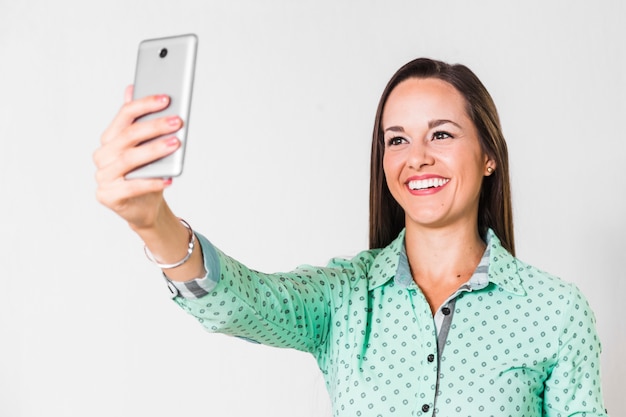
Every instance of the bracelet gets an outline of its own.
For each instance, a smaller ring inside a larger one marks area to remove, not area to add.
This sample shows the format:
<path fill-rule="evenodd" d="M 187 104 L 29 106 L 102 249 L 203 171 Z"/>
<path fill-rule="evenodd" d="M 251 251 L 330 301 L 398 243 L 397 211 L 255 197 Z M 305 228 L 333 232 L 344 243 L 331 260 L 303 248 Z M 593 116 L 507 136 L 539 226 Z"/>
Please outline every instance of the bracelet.
<path fill-rule="evenodd" d="M 147 258 L 153 263 L 162 269 L 170 269 L 175 268 L 184 264 L 191 256 L 195 246 L 195 235 L 190 225 L 183 219 L 179 218 L 179 220 L 189 231 L 189 239 L 187 253 L 182 259 L 174 263 L 168 264 L 163 264 L 156 260 L 154 256 L 150 251 L 146 245 L 144 245 L 144 252 Z"/>

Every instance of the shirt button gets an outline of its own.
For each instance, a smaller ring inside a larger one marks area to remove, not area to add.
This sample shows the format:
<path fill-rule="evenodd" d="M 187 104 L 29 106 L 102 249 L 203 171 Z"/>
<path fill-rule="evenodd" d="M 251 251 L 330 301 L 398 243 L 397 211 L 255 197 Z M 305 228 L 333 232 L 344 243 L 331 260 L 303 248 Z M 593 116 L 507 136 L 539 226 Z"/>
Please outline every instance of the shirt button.
<path fill-rule="evenodd" d="M 443 307 L 441 311 L 442 311 L 443 314 L 447 316 L 447 314 L 448 316 L 451 312 L 450 308 L 446 307 Z"/>
<path fill-rule="evenodd" d="M 428 362 L 433 362 L 434 360 L 434 356 L 433 354 L 429 354 L 427 358 Z"/>
<path fill-rule="evenodd" d="M 167 281 L 167 285 L 170 292 L 170 297 L 173 299 L 179 296 L 179 291 L 175 285 L 175 284 L 168 280 Z"/>
<path fill-rule="evenodd" d="M 428 412 L 430 408 L 431 407 L 427 404 L 424 404 L 422 407 L 422 411 L 424 412 Z"/>

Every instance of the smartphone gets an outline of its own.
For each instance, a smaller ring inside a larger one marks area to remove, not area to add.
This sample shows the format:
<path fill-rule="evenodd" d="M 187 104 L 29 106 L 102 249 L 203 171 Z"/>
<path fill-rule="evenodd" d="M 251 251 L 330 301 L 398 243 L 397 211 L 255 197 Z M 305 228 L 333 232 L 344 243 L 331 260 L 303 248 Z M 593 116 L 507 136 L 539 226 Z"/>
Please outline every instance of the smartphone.
<path fill-rule="evenodd" d="M 181 146 L 174 153 L 140 167 L 126 174 L 125 178 L 129 179 L 142 178 L 168 178 L 178 176 L 182 173 L 187 139 L 198 40 L 195 34 L 184 35 L 144 40 L 139 44 L 134 84 L 133 99 L 158 94 L 167 94 L 170 98 L 170 104 L 166 109 L 143 116 L 137 120 L 146 120 L 173 115 L 177 115 L 183 120 L 183 127 L 174 134 L 181 142 Z"/>

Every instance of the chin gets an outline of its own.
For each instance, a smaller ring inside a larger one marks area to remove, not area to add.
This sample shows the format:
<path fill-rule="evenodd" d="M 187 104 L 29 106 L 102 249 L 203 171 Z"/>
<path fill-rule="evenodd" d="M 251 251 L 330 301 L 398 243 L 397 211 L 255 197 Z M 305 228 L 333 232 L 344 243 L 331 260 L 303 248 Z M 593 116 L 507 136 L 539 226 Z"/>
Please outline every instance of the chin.
<path fill-rule="evenodd" d="M 405 225 L 413 224 L 417 226 L 424 227 L 433 228 L 442 227 L 449 223 L 446 219 L 439 215 L 434 214 L 430 215 L 422 213 L 420 216 L 407 216 L 405 220 Z"/>

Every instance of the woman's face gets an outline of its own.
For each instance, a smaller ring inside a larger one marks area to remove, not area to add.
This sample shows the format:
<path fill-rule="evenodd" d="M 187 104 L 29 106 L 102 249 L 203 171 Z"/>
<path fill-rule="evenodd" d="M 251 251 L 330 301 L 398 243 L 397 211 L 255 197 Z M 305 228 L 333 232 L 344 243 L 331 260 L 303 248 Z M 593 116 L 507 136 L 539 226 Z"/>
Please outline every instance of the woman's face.
<path fill-rule="evenodd" d="M 397 85 L 387 99 L 382 117 L 385 146 L 383 166 L 389 191 L 405 212 L 406 226 L 419 225 L 427 227 L 441 227 L 464 224 L 476 227 L 479 197 L 483 177 L 488 174 L 487 167 L 496 168 L 495 163 L 482 151 L 476 128 L 466 112 L 465 99 L 453 86 L 441 80 L 432 78 L 423 79 L 411 78 Z"/>

